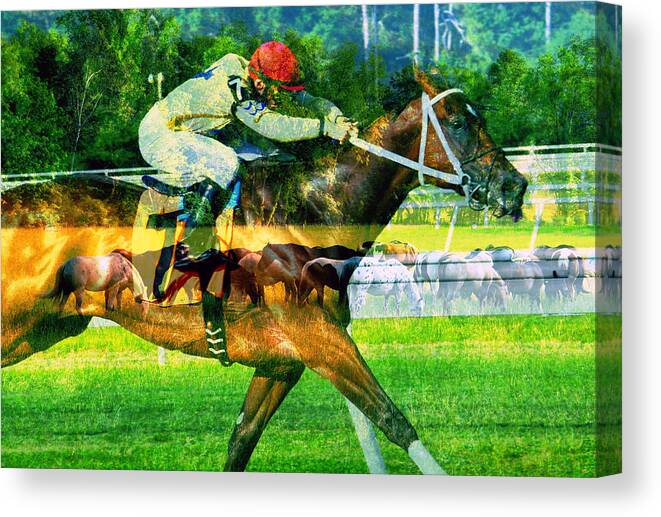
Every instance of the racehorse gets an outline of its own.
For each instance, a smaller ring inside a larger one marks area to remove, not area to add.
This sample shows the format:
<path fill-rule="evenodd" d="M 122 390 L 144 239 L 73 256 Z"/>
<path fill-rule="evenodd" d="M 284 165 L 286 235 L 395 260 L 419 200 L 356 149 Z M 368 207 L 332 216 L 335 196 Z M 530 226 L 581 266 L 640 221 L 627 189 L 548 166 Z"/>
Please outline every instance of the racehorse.
<path fill-rule="evenodd" d="M 483 119 L 464 94 L 454 89 L 439 93 L 423 81 L 424 96 L 410 102 L 401 113 L 385 124 L 377 139 L 382 149 L 411 161 L 419 160 L 426 168 L 417 171 L 385 157 L 367 156 L 351 149 L 339 155 L 333 170 L 311 170 L 301 186 L 305 205 L 298 227 L 276 210 L 278 185 L 265 185 L 250 174 L 245 175 L 234 239 L 242 233 L 252 235 L 256 228 L 241 222 L 261 220 L 255 206 L 273 215 L 274 229 L 290 232 L 287 242 L 301 242 L 305 223 L 327 224 L 322 240 L 356 249 L 364 241 L 375 240 L 407 195 L 424 181 L 467 197 L 473 209 L 489 206 L 496 217 L 510 216 L 518 221 L 527 183 L 488 136 Z M 286 326 L 287 310 L 277 312 L 258 306 L 227 321 L 227 351 L 230 361 L 256 369 L 229 441 L 225 470 L 244 470 L 268 422 L 307 367 L 326 379 L 382 431 L 389 440 L 401 447 L 424 473 L 444 473 L 418 438 L 416 431 L 375 378 L 346 329 L 331 319 L 330 314 L 311 304 L 304 309 L 319 323 L 296 328 Z M 8 278 L 3 270 L 2 295 L 3 305 L 2 366 L 12 365 L 86 329 L 91 315 L 61 316 L 41 300 L 23 295 L 25 282 L 43 285 L 50 280 L 52 260 L 43 261 L 44 248 L 59 243 L 54 252 L 64 256 L 80 243 L 117 245 L 117 228 L 93 228 L 55 229 L 43 232 L 42 242 L 24 248 L 20 231 L 11 231 L 3 236 L 3 269 L 8 257 L 21 263 L 15 270 L 17 278 Z M 202 313 L 198 305 L 151 309 L 145 318 L 133 306 L 105 315 L 140 337 L 165 348 L 212 359 L 204 333 Z M 39 188 L 55 188 L 59 196 L 51 201 L 65 206 L 84 195 L 103 205 L 112 221 L 126 221 L 125 213 L 137 209 L 143 188 L 100 176 L 74 175 Z M 3 208 L 31 210 L 34 186 L 20 186 L 3 197 Z M 423 115 L 431 113 L 441 132 L 425 131 Z M 448 171 L 446 178 L 429 175 L 429 170 Z M 450 181 L 447 177 L 456 178 L 462 171 L 462 181 Z"/>

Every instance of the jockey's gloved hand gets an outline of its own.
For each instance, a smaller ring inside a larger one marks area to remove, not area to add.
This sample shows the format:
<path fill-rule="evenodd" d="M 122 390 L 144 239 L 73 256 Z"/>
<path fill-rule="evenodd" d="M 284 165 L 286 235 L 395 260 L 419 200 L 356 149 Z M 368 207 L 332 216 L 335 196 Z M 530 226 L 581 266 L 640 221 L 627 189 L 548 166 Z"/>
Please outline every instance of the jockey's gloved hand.
<path fill-rule="evenodd" d="M 338 118 L 338 122 L 332 122 L 326 121 L 324 125 L 324 136 L 327 136 L 342 143 L 353 136 L 357 136 L 358 131 L 354 124 L 346 119 L 346 122 Z"/>
<path fill-rule="evenodd" d="M 355 121 L 343 115 L 339 115 L 335 120 L 335 124 L 344 129 L 348 132 L 350 137 L 354 137 L 358 136 L 358 128 Z"/>

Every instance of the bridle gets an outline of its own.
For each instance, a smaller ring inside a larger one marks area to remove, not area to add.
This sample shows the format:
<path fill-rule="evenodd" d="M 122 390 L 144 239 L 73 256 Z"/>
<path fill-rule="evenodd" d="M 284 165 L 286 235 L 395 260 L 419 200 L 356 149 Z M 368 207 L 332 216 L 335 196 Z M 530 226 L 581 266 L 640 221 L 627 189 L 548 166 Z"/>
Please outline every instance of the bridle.
<path fill-rule="evenodd" d="M 352 137 L 350 141 L 353 145 L 380 157 L 385 158 L 417 171 L 420 185 L 425 185 L 424 175 L 440 179 L 447 183 L 462 187 L 468 206 L 479 211 L 484 205 L 479 201 L 474 199 L 475 194 L 481 192 L 488 192 L 489 183 L 494 165 L 497 157 L 503 150 L 498 147 L 493 147 L 481 152 L 476 151 L 472 156 L 467 159 L 460 161 L 451 147 L 433 108 L 436 103 L 448 96 L 455 93 L 463 93 L 461 89 L 453 88 L 444 91 L 430 99 L 427 93 L 423 93 L 421 98 L 422 112 L 421 123 L 422 123 L 420 144 L 417 162 L 356 137 Z M 429 122 L 431 124 L 454 170 L 455 174 L 438 170 L 425 165 L 426 144 Z M 475 179 L 465 172 L 462 167 L 492 153 L 494 154 L 487 172 Z"/>

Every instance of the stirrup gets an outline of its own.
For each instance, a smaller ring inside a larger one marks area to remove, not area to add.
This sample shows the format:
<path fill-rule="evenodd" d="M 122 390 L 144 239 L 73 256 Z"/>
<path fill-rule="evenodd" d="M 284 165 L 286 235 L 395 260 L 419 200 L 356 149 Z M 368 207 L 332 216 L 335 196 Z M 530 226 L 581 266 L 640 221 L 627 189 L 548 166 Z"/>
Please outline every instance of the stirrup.
<path fill-rule="evenodd" d="M 153 176 L 146 175 L 142 176 L 142 181 L 145 186 L 152 189 L 161 194 L 169 196 L 182 196 L 188 192 L 189 188 L 185 187 L 179 187 L 168 184 L 160 180 Z"/>

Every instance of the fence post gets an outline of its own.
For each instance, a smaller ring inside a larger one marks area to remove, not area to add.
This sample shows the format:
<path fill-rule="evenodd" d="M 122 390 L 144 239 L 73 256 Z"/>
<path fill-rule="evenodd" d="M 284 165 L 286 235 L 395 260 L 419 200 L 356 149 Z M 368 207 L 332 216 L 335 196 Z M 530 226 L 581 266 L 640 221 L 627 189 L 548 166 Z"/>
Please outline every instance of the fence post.
<path fill-rule="evenodd" d="M 455 203 L 451 220 L 446 240 L 444 251 L 449 251 L 457 218 L 458 213 L 459 205 Z"/>
<path fill-rule="evenodd" d="M 440 207 L 437 207 L 435 210 L 435 229 L 439 229 L 440 227 Z"/>
<path fill-rule="evenodd" d="M 483 220 L 483 226 L 486 227 L 488 226 L 488 219 L 489 213 L 488 215 L 489 207 L 487 206 L 486 205 L 483 211 L 484 212 L 483 215 L 484 219 Z"/>
<path fill-rule="evenodd" d="M 529 251 L 532 251 L 534 248 L 539 229 L 542 217 L 544 206 L 544 202 L 535 202 L 535 223 L 530 242 Z"/>
<path fill-rule="evenodd" d="M 158 364 L 161 365 L 165 365 L 166 363 L 166 350 L 162 347 L 158 346 Z"/>
<path fill-rule="evenodd" d="M 587 204 L 588 206 L 588 225 L 592 226 L 593 224 L 594 226 L 594 204 L 592 200 L 589 200 Z"/>

